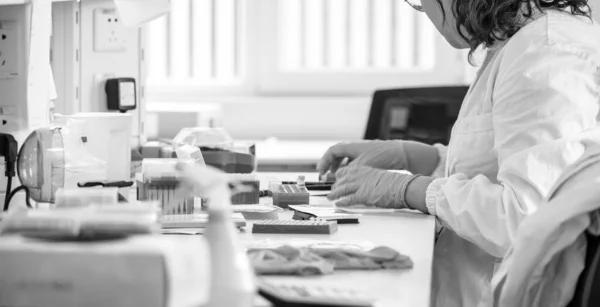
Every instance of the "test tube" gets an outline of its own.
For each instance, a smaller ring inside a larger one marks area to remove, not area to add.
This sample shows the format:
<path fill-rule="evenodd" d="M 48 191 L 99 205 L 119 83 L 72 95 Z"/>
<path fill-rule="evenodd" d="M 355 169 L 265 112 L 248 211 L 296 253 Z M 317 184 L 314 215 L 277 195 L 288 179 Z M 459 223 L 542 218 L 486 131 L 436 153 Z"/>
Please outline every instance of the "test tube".
<path fill-rule="evenodd" d="M 305 176 L 301 175 L 299 177 L 298 175 L 297 181 L 297 185 L 301 187 L 304 187 L 305 185 Z"/>
<path fill-rule="evenodd" d="M 278 193 L 282 185 L 281 181 L 269 181 L 269 190 L 273 193 Z"/>

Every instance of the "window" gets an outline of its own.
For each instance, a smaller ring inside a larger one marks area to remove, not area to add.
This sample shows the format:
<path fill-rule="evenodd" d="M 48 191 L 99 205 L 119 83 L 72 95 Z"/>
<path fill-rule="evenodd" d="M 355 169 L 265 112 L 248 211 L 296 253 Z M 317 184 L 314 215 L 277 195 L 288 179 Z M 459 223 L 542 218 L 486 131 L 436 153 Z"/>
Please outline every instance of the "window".
<path fill-rule="evenodd" d="M 170 14 L 151 23 L 147 28 L 148 52 L 148 79 L 149 85 L 157 85 L 161 84 L 174 85 L 182 84 L 199 85 L 230 84 L 240 82 L 242 74 L 241 55 L 245 47 L 242 40 L 243 8 L 244 0 L 178 0 L 170 2 L 172 6 Z"/>
<path fill-rule="evenodd" d="M 148 84 L 150 92 L 177 92 L 230 95 L 285 94 L 338 95 L 370 94 L 375 88 L 448 84 L 462 83 L 465 73 L 464 54 L 451 48 L 437 32 L 424 13 L 417 12 L 401 0 L 172 0 L 172 13 L 150 24 L 146 29 L 148 41 Z"/>
<path fill-rule="evenodd" d="M 434 64 L 434 28 L 424 15 L 412 9 L 399 0 L 287 0 L 279 2 L 278 13 L 280 28 L 285 30 L 278 32 L 281 47 L 280 68 L 285 70 L 300 71 L 334 71 L 359 72 L 383 70 L 400 70 L 431 69 Z"/>

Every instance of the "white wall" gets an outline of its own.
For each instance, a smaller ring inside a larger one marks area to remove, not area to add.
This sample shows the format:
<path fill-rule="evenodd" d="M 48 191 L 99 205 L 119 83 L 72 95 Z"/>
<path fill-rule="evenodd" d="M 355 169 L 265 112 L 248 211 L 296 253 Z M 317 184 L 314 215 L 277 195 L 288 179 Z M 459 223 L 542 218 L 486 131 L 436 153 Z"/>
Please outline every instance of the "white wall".
<path fill-rule="evenodd" d="M 53 3 L 52 10 L 52 28 L 51 53 L 51 61 L 57 96 L 54 111 L 61 114 L 72 114 L 80 110 L 79 80 L 80 68 L 79 46 L 80 48 L 79 9 L 79 3 L 72 1 L 65 2 Z"/>
<path fill-rule="evenodd" d="M 143 98 L 140 94 L 142 68 L 140 55 L 141 35 L 139 28 L 125 28 L 123 33 L 126 39 L 125 52 L 95 52 L 94 47 L 94 10 L 100 8 L 115 8 L 113 0 L 88 0 L 80 2 L 81 26 L 80 25 L 81 41 L 80 93 L 81 104 L 80 112 L 107 112 L 107 108 L 103 82 L 106 78 L 121 77 L 132 77 L 136 79 L 138 90 L 138 109 L 129 112 L 133 118 L 133 145 L 139 143 L 141 127 L 140 120 L 140 115 L 143 109 L 140 105 L 144 105 Z"/>
<path fill-rule="evenodd" d="M 362 139 L 365 129 L 371 104 L 371 97 L 361 96 L 352 96 L 348 97 L 236 97 L 205 99 L 200 102 L 219 102 L 222 107 L 223 125 L 234 139 L 263 139 L 269 137 L 276 137 L 280 139 L 342 140 L 353 140 Z M 153 102 L 148 106 L 159 104 L 168 106 L 168 102 Z"/>

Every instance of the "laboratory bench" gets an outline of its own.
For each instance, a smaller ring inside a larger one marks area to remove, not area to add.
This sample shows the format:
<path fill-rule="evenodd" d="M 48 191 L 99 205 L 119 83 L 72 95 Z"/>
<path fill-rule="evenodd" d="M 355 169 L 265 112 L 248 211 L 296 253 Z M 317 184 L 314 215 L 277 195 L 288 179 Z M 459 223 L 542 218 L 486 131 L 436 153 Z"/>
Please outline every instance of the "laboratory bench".
<path fill-rule="evenodd" d="M 410 257 L 413 263 L 413 268 L 392 270 L 356 270 L 338 271 L 329 275 L 305 277 L 293 276 L 268 276 L 263 278 L 276 283 L 291 283 L 304 286 L 337 287 L 355 289 L 377 300 L 375 306 L 380 307 L 404 306 L 419 307 L 428 307 L 430 299 L 435 229 L 435 218 L 431 216 L 408 210 L 375 210 L 369 213 L 363 213 L 358 224 L 340 224 L 336 233 L 324 235 L 318 234 L 252 234 L 253 220 L 247 220 L 247 225 L 240 233 L 240 240 L 245 244 L 257 243 L 266 240 L 277 242 L 293 240 L 313 240 L 386 246 Z M 262 173 L 258 172 L 257 177 L 261 183 L 261 189 L 266 189 L 270 181 L 291 181 L 304 174 L 306 181 L 317 181 L 318 173 L 290 173 L 280 172 Z M 310 204 L 330 204 L 326 197 L 313 195 L 310 199 Z M 284 210 L 278 213 L 280 219 L 292 219 L 292 211 Z M 272 306 L 265 300 L 256 296 L 256 306 Z M 268 203 L 273 201 L 268 197 L 263 197 L 260 203 Z M 322 191 L 313 193 L 323 195 Z"/>
<path fill-rule="evenodd" d="M 367 270 L 337 271 L 334 274 L 314 277 L 274 276 L 265 277 L 268 281 L 285 282 L 309 286 L 326 286 L 349 287 L 360 291 L 377 299 L 376 307 L 393 306 L 429 307 L 430 298 L 435 230 L 435 222 L 434 217 L 417 212 L 405 210 L 396 210 L 389 212 L 374 210 L 374 213 L 363 213 L 358 224 L 340 224 L 336 233 L 325 235 L 308 234 L 304 235 L 292 234 L 252 234 L 251 230 L 252 220 L 248 220 L 248 225 L 245 231 L 241 233 L 241 239 L 247 243 L 254 241 L 267 239 L 276 241 L 295 240 L 319 240 L 364 243 L 388 246 L 410 257 L 414 264 L 413 269 L 385 270 L 371 271 Z M 283 181 L 294 180 L 300 175 L 305 175 L 307 181 L 315 181 L 318 173 L 257 173 L 262 186 L 265 187 L 269 181 L 276 179 Z M 330 203 L 325 196 L 311 196 L 310 204 L 321 204 Z M 279 213 L 279 219 L 292 219 L 292 212 L 287 209 Z M 266 301 L 256 306 L 270 306 Z M 270 198 L 262 198 L 261 202 L 268 203 Z"/>

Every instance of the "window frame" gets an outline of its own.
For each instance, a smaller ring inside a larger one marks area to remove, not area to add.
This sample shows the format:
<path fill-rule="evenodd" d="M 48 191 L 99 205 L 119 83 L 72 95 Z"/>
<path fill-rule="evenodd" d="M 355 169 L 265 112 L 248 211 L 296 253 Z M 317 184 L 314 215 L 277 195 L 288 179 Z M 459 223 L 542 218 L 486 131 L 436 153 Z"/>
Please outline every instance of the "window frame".
<path fill-rule="evenodd" d="M 436 32 L 434 43 L 436 47 L 435 56 L 436 67 L 432 70 L 370 70 L 360 71 L 356 70 L 342 71 L 312 71 L 284 72 L 279 70 L 277 61 L 262 61 L 258 84 L 262 93 L 281 94 L 309 93 L 315 95 L 370 95 L 376 88 L 389 88 L 423 86 L 451 85 L 462 84 L 465 78 L 464 64 L 466 60 L 464 53 L 450 46 L 440 34 Z M 278 11 L 277 2 L 282 0 L 257 0 L 256 4 L 258 12 L 263 17 L 260 24 L 262 37 L 278 37 Z M 277 39 L 262 40 L 264 59 L 278 58 L 280 46 Z M 457 59 L 452 62 L 448 59 Z"/>

